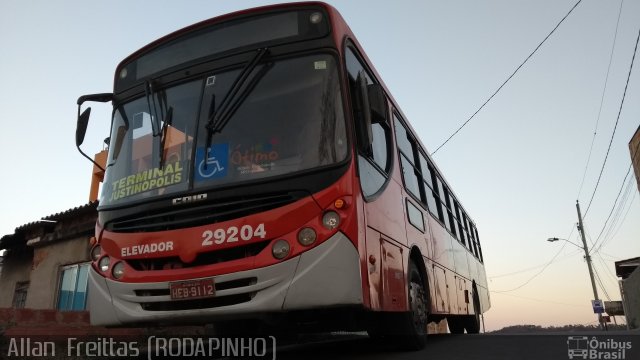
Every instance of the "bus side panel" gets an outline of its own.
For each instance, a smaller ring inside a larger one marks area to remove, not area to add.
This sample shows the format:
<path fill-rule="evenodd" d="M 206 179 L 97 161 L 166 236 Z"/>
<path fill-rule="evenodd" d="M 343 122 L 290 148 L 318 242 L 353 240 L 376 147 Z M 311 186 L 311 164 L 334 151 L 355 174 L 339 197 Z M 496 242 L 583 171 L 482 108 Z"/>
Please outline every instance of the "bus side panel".
<path fill-rule="evenodd" d="M 469 287 L 470 282 L 464 278 L 456 275 L 455 277 L 456 287 L 457 305 L 457 309 L 454 309 L 457 314 L 465 315 L 469 313 L 469 305 L 471 293 L 470 290 L 470 285 Z"/>
<path fill-rule="evenodd" d="M 438 221 L 429 216 L 428 215 L 429 223 L 429 228 L 431 232 L 431 250 L 432 248 L 431 260 L 450 271 L 453 271 L 455 267 L 451 246 L 450 236 L 446 229 L 442 227 Z"/>
<path fill-rule="evenodd" d="M 443 314 L 450 313 L 450 306 L 449 299 L 450 299 L 447 282 L 445 269 L 437 265 L 433 264 L 432 267 L 432 271 L 435 283 L 434 290 L 433 304 L 436 305 L 431 309 L 435 313 L 441 313 Z"/>
<path fill-rule="evenodd" d="M 403 263 L 403 252 L 402 248 L 393 242 L 386 239 L 380 233 L 373 229 L 367 227 L 366 245 L 368 269 L 369 289 L 371 309 L 377 311 L 405 311 L 407 307 L 406 284 Z"/>
<path fill-rule="evenodd" d="M 432 314 L 437 313 L 436 290 L 437 286 L 435 278 L 436 276 L 434 269 L 434 263 L 427 257 L 423 256 L 423 260 L 425 263 L 425 268 L 427 273 L 428 283 L 429 308 L 429 312 Z"/>
<path fill-rule="evenodd" d="M 470 279 L 470 271 L 467 256 L 468 252 L 464 246 L 457 239 L 450 235 L 449 235 L 455 267 L 455 272 L 460 276 L 467 279 Z"/>
<path fill-rule="evenodd" d="M 370 310 L 378 311 L 382 309 L 382 273 L 381 266 L 382 262 L 381 251 L 381 238 L 378 232 L 371 228 L 367 227 L 366 230 L 366 258 L 368 279 L 368 292 L 370 295 Z"/>
<path fill-rule="evenodd" d="M 378 198 L 371 202 L 365 204 L 366 220 L 367 226 L 375 229 L 379 232 L 401 244 L 406 246 L 406 239 L 404 219 L 403 200 L 402 192 L 399 185 L 394 181 L 390 181 L 385 190 L 380 194 Z"/>
<path fill-rule="evenodd" d="M 416 247 L 419 249 L 420 253 L 423 257 L 428 257 L 431 252 L 430 245 L 431 247 L 431 238 L 429 230 L 428 215 L 421 206 L 413 206 L 420 212 L 421 219 L 414 219 L 418 222 L 417 226 L 411 223 L 408 212 L 405 216 L 406 222 L 405 226 L 406 228 L 407 244 L 409 249 Z M 412 206 L 407 204 L 407 200 L 412 205 L 413 201 L 406 199 L 404 209 L 405 213 L 407 210 L 406 206 Z M 427 268 L 426 262 L 423 265 Z M 419 229 L 420 225 L 422 225 L 422 229 Z"/>
<path fill-rule="evenodd" d="M 387 240 L 382 237 L 381 239 L 383 292 L 382 301 L 382 309 L 385 311 L 406 311 L 408 308 L 406 292 L 407 290 L 406 276 L 404 271 L 403 262 L 403 252 L 402 248 Z"/>
<path fill-rule="evenodd" d="M 483 313 L 489 310 L 490 306 L 491 308 L 490 295 L 488 289 L 485 269 L 483 264 L 478 261 L 478 274 L 477 287 L 479 295 L 479 299 L 481 304 L 481 309 Z"/>
<path fill-rule="evenodd" d="M 476 281 L 479 285 L 483 287 L 488 288 L 487 280 L 485 270 L 484 264 L 483 264 L 478 261 L 476 261 L 476 268 L 477 274 Z"/>
<path fill-rule="evenodd" d="M 476 282 L 476 284 L 480 284 L 479 268 L 479 264 L 481 266 L 479 262 L 471 253 L 467 252 L 467 261 L 469 265 L 469 274 L 468 279 L 469 279 Z"/>

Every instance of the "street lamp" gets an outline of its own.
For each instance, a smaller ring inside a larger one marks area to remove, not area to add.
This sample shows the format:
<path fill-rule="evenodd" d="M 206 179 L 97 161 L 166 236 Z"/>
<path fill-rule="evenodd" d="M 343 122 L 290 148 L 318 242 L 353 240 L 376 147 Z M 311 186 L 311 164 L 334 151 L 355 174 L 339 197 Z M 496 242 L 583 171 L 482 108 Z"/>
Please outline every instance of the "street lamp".
<path fill-rule="evenodd" d="M 583 221 L 580 209 L 579 203 L 580 202 L 576 201 L 576 205 L 578 216 L 579 223 L 578 224 L 578 229 L 581 235 L 583 246 L 580 246 L 566 239 L 557 238 L 557 237 L 548 238 L 547 241 L 552 242 L 561 240 L 566 241 L 571 244 L 583 250 L 584 250 L 592 287 L 595 301 L 600 301 L 597 290 L 594 278 L 591 259 L 586 241 L 585 235 L 583 229 Z M 598 313 L 598 319 L 599 325 L 601 329 L 603 328 L 602 315 L 601 313 Z"/>
<path fill-rule="evenodd" d="M 551 238 L 548 238 L 547 241 L 552 242 L 558 241 L 560 240 L 565 241 L 581 249 L 583 249 L 583 247 L 575 243 L 570 241 L 571 240 L 560 238 L 555 237 Z"/>

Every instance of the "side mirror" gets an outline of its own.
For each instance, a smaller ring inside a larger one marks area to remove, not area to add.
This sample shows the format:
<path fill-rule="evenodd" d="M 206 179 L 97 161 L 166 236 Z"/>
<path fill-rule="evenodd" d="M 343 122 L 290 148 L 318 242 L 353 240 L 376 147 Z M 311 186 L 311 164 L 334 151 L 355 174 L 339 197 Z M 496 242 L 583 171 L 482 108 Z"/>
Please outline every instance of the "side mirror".
<path fill-rule="evenodd" d="M 85 137 L 88 125 L 89 117 L 90 119 L 91 108 L 89 107 L 82 112 L 78 117 L 77 121 L 76 136 L 76 146 L 80 146 L 83 142 Z"/>
<path fill-rule="evenodd" d="M 380 84 L 371 84 L 367 86 L 367 90 L 369 103 L 369 107 L 371 114 L 371 119 L 372 123 L 387 123 L 387 103 L 384 91 Z"/>
<path fill-rule="evenodd" d="M 358 150 L 367 155 L 371 155 L 371 146 L 373 137 L 372 132 L 372 119 L 369 100 L 367 79 L 364 71 L 360 71 L 357 80 L 357 93 L 354 100 L 354 105 L 356 108 L 357 112 L 360 116 L 356 120 L 356 130 Z"/>
<path fill-rule="evenodd" d="M 108 102 L 113 100 L 113 93 L 101 93 L 97 94 L 92 94 L 80 96 L 77 101 L 78 109 L 77 124 L 75 140 L 76 140 L 76 146 L 78 150 L 82 155 L 93 163 L 104 172 L 104 168 L 98 164 L 90 157 L 83 152 L 80 147 L 84 140 L 86 133 L 90 116 L 91 110 L 90 106 L 80 114 L 81 106 L 85 101 L 104 102 Z"/>

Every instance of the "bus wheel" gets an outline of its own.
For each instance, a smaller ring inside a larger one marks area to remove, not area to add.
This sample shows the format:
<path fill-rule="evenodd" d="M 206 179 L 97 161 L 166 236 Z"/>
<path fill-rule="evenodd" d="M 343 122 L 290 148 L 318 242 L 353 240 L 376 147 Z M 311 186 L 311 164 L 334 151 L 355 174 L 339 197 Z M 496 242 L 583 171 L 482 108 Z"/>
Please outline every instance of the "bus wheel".
<path fill-rule="evenodd" d="M 465 322 L 464 326 L 468 334 L 478 334 L 480 330 L 480 306 L 478 296 L 476 291 L 474 291 L 474 315 L 468 316 Z"/>
<path fill-rule="evenodd" d="M 409 289 L 408 293 L 409 307 L 410 311 L 409 316 L 402 326 L 402 334 L 398 341 L 399 345 L 406 350 L 415 350 L 422 349 L 425 345 L 426 341 L 428 317 L 428 306 L 427 297 L 422 276 L 413 261 L 409 262 Z"/>

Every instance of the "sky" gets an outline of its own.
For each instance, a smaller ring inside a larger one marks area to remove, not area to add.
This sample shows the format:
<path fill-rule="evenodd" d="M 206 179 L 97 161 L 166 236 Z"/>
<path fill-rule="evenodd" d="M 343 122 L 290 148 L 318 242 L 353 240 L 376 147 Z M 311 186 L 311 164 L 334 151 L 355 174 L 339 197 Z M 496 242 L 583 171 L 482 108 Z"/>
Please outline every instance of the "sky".
<path fill-rule="evenodd" d="M 468 125 L 433 157 L 470 216 L 476 221 L 482 244 L 493 308 L 484 315 L 487 331 L 515 324 L 558 325 L 596 323 L 590 302 L 593 297 L 582 250 L 566 241 L 546 242 L 548 237 L 560 237 L 579 244 L 575 203 L 578 199 L 585 214 L 601 169 L 616 121 L 640 25 L 640 0 L 625 0 L 620 11 L 620 1 L 584 0 L 537 52 Z M 0 2 L 0 89 L 0 163 L 3 167 L 0 194 L 0 235 L 13 233 L 15 227 L 87 203 L 92 165 L 76 151 L 74 140 L 78 95 L 112 91 L 113 74 L 118 63 L 128 55 L 161 36 L 201 20 L 237 10 L 273 3 L 269 1 L 111 1 L 107 2 L 4 0 Z M 342 13 L 397 102 L 429 151 L 433 151 L 483 104 L 575 4 L 576 0 L 394 1 L 328 1 Z M 595 243 L 619 193 L 618 207 L 613 209 L 613 227 L 606 227 L 596 245 L 603 244 L 593 255 L 593 264 L 610 299 L 620 299 L 613 261 L 640 256 L 640 198 L 632 170 L 627 183 L 622 183 L 631 161 L 627 143 L 640 124 L 640 58 L 636 60 L 606 164 L 598 188 L 584 221 L 589 246 Z M 102 140 L 108 136 L 110 105 L 93 105 L 92 117 L 83 147 L 90 155 L 102 149 Z M 619 13 L 616 41 L 613 45 Z"/>

